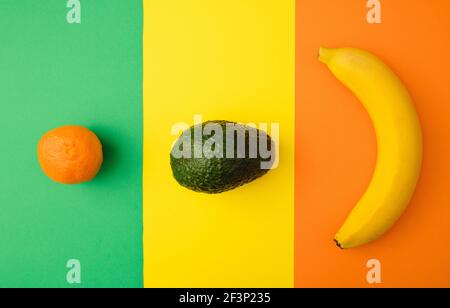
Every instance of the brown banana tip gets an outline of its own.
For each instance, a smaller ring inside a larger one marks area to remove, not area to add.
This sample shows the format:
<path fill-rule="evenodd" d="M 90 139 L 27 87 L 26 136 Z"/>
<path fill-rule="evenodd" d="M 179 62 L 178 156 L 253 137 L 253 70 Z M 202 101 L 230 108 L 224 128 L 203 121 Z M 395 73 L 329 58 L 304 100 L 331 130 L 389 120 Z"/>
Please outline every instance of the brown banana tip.
<path fill-rule="evenodd" d="M 344 249 L 340 243 L 337 239 L 334 239 L 335 244 L 336 242 L 337 248 L 338 246 L 341 250 L 345 250 Z"/>

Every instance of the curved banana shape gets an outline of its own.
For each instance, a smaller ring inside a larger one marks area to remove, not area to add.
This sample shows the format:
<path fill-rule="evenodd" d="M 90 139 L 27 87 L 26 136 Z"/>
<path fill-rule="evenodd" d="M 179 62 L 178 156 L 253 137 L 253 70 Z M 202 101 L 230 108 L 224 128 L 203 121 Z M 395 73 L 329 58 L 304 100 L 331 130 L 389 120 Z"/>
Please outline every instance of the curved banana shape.
<path fill-rule="evenodd" d="M 345 249 L 357 247 L 377 239 L 393 226 L 400 217 L 408 205 L 413 194 L 421 171 L 422 155 L 422 134 L 419 119 L 408 91 L 392 70 L 374 55 L 362 50 L 348 48 L 340 49 L 329 49 L 321 48 L 319 57 L 320 61 L 326 64 L 334 75 L 358 97 L 367 110 L 372 121 L 376 132 L 378 148 L 377 163 L 372 180 L 367 190 L 336 235 L 335 240 L 340 248 Z"/>

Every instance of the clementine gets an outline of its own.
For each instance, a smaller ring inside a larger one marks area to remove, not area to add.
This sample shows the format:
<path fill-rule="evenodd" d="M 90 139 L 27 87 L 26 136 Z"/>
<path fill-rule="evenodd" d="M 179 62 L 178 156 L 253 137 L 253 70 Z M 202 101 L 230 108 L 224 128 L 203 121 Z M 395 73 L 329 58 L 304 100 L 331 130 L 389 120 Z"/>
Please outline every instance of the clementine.
<path fill-rule="evenodd" d="M 90 181 L 96 176 L 100 169 L 103 162 L 103 157 L 102 144 L 96 135 L 87 128 L 79 126 L 64 126 L 47 132 L 40 140 L 38 146 L 38 158 L 42 169 L 49 178 L 57 182 L 65 184 L 77 184 Z"/>

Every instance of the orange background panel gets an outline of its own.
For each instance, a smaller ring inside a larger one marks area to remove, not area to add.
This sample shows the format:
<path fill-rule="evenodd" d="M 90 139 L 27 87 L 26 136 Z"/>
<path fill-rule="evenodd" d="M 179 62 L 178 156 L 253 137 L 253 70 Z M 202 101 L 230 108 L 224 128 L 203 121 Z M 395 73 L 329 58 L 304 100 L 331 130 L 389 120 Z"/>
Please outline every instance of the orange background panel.
<path fill-rule="evenodd" d="M 366 262 L 374 257 L 382 262 L 382 287 L 450 287 L 450 57 L 450 0 L 382 0 L 382 25 L 369 25 L 366 20 L 366 0 L 298 0 L 297 5 L 297 93 L 296 214 L 295 283 L 297 287 L 368 287 Z M 356 47 L 366 49 L 378 55 L 395 70 L 410 90 L 422 122 L 424 137 L 424 159 L 422 175 L 412 202 L 406 213 L 388 234 L 372 244 L 354 250 L 340 251 L 333 242 L 334 235 L 365 190 L 371 178 L 376 158 L 376 142 L 372 125 L 366 112 L 356 98 L 334 78 L 325 66 L 316 60 L 319 46 L 332 47 Z"/>

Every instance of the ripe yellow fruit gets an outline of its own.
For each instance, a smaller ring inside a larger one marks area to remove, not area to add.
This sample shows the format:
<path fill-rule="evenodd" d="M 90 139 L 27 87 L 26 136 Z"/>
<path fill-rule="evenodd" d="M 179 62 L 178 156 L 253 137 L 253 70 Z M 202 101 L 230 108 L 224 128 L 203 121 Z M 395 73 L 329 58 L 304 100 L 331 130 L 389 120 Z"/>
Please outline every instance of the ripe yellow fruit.
<path fill-rule="evenodd" d="M 377 239 L 393 226 L 407 207 L 414 192 L 420 174 L 422 161 L 422 135 L 419 119 L 407 89 L 393 71 L 377 57 L 366 51 L 351 48 L 333 49 L 321 48 L 319 60 L 326 64 L 334 75 L 358 97 L 366 109 L 373 123 L 377 137 L 378 153 L 376 168 L 370 185 L 337 234 L 335 240 L 340 248 L 346 249 L 360 246 Z"/>

